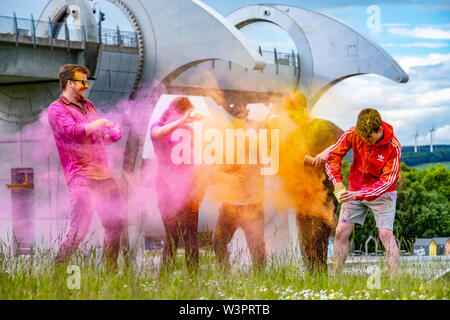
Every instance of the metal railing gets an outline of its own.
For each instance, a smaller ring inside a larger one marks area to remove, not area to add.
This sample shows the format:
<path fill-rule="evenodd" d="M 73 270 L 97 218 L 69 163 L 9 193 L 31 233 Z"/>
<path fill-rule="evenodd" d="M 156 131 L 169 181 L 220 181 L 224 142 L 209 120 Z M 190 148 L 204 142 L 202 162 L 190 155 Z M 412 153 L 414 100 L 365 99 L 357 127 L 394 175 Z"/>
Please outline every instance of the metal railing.
<path fill-rule="evenodd" d="M 54 39 L 74 41 L 85 41 L 85 30 L 83 25 L 72 25 L 65 22 L 57 23 L 48 21 L 34 20 L 33 16 L 29 19 L 19 18 L 15 17 L 0 16 L 0 33 L 5 34 L 11 34 L 16 36 L 16 45 L 18 45 L 18 36 L 32 36 L 34 40 L 37 37 L 42 37 Z M 137 32 L 121 31 L 117 25 L 117 30 L 101 28 L 101 42 L 105 44 L 126 47 L 138 47 Z"/>
<path fill-rule="evenodd" d="M 116 30 L 112 29 L 106 29 L 102 28 L 101 37 L 102 35 L 102 43 L 109 45 L 113 45 L 125 47 L 138 47 L 138 40 L 136 32 L 124 31 L 120 31 L 118 26 Z"/>
<path fill-rule="evenodd" d="M 17 32 L 21 35 L 31 35 L 30 33 L 31 27 L 32 29 L 31 23 L 32 19 L 23 19 L 17 18 L 15 24 L 14 17 L 10 17 L 0 16 L 0 33 L 4 33 L 15 34 L 17 29 Z"/>
<path fill-rule="evenodd" d="M 293 52 L 289 53 L 285 52 L 278 52 L 275 48 L 273 51 L 267 50 L 259 50 L 260 55 L 261 55 L 266 63 L 272 64 L 276 64 L 290 66 L 297 66 L 298 64 L 298 54 L 297 54 Z"/>
<path fill-rule="evenodd" d="M 276 67 L 276 74 L 278 74 L 280 65 L 283 66 L 291 66 L 296 76 L 299 74 L 300 66 L 300 57 L 292 49 L 291 53 L 282 52 L 278 52 L 276 48 L 273 49 L 273 51 L 266 50 L 262 50 L 260 45 L 258 49 L 260 55 L 262 56 L 264 61 L 268 64 L 274 64 Z"/>

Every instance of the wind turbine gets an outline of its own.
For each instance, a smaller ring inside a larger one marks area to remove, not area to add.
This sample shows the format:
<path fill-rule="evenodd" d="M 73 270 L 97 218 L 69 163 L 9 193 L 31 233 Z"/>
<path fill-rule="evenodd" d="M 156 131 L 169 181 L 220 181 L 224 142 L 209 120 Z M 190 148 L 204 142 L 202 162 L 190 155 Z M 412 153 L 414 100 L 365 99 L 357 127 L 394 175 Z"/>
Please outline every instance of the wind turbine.
<path fill-rule="evenodd" d="M 430 152 L 433 152 L 433 133 L 435 129 L 434 128 L 434 123 L 433 121 L 433 125 L 432 129 L 429 130 L 430 134 Z"/>
<path fill-rule="evenodd" d="M 416 154 L 418 150 L 416 149 L 418 149 L 417 146 L 418 130 L 418 127 L 416 130 L 416 134 L 414 136 L 414 151 Z"/>

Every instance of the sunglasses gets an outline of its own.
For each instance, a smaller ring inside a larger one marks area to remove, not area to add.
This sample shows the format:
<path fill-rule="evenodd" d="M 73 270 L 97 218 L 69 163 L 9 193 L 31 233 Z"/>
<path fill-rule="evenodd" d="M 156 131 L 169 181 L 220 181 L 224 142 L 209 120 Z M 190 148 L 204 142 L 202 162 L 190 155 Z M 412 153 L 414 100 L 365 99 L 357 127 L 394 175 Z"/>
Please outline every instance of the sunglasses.
<path fill-rule="evenodd" d="M 88 85 L 88 81 L 87 80 L 83 80 L 71 79 L 71 81 L 78 82 L 82 82 L 80 83 L 84 86 Z"/>

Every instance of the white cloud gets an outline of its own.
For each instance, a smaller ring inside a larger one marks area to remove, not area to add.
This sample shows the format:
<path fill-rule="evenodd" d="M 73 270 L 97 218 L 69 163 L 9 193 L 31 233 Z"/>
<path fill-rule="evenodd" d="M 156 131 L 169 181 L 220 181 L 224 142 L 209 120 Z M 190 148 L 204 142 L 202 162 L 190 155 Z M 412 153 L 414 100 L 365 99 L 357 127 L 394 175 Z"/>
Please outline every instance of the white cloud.
<path fill-rule="evenodd" d="M 416 132 L 420 127 L 419 133 L 426 131 L 432 127 L 432 122 L 436 119 L 442 118 L 442 115 L 448 112 L 448 108 L 440 107 L 405 108 L 402 108 L 387 110 L 384 106 L 380 112 L 384 120 L 393 125 L 396 133 L 403 142 L 408 141 Z M 444 139 L 450 141 L 449 136 Z"/>
<path fill-rule="evenodd" d="M 449 142 L 450 130 L 450 125 L 445 125 L 442 127 L 436 128 L 433 134 L 433 143 L 434 145 L 439 144 L 448 144 Z M 428 145 L 431 143 L 431 139 L 430 132 L 431 127 L 425 129 L 426 133 L 423 135 L 419 135 L 417 141 L 418 141 L 418 145 Z"/>
<path fill-rule="evenodd" d="M 430 66 L 439 64 L 446 61 L 450 61 L 450 54 L 438 54 L 434 53 L 432 54 L 427 55 L 429 56 L 421 57 L 415 57 L 413 56 L 409 57 L 405 57 L 398 59 L 398 61 L 401 67 L 407 72 L 411 72 L 412 68 L 420 66 Z"/>
<path fill-rule="evenodd" d="M 409 27 L 410 25 L 406 23 L 383 23 L 382 26 L 385 27 Z"/>
<path fill-rule="evenodd" d="M 404 57 L 398 60 L 403 68 L 413 72 L 408 83 L 404 84 L 397 83 L 376 75 L 366 75 L 350 78 L 334 86 L 318 102 L 312 113 L 315 117 L 331 120 L 345 130 L 356 123 L 357 114 L 362 108 L 370 106 L 379 110 L 384 120 L 393 125 L 395 133 L 402 145 L 413 145 L 414 141 L 413 136 L 418 128 L 420 136 L 419 143 L 424 144 L 429 144 L 429 130 L 435 121 L 437 127 L 446 128 L 450 123 L 450 81 L 447 70 L 450 63 L 450 55 L 431 54 L 424 57 Z M 450 133 L 437 129 L 434 136 L 435 143 L 450 144 Z"/>
<path fill-rule="evenodd" d="M 437 143 L 439 143 L 439 141 L 448 141 L 450 136 L 450 124 L 448 124 L 435 130 L 434 136 L 433 139 Z"/>
<path fill-rule="evenodd" d="M 398 35 L 407 36 L 418 38 L 435 39 L 450 39 L 450 30 L 438 29 L 431 26 L 426 27 L 404 28 L 388 28 L 389 33 Z"/>
<path fill-rule="evenodd" d="M 392 43 L 384 44 L 381 46 L 386 47 L 415 47 L 434 48 L 438 48 L 447 47 L 448 45 L 447 43 L 443 42 L 438 43 L 428 42 L 415 42 L 413 43 L 396 44 Z"/>
<path fill-rule="evenodd" d="M 428 92 L 422 94 L 418 96 L 416 102 L 420 105 L 433 105 L 439 103 L 448 103 L 450 106 L 450 88 L 444 88 L 446 89 L 442 89 Z"/>

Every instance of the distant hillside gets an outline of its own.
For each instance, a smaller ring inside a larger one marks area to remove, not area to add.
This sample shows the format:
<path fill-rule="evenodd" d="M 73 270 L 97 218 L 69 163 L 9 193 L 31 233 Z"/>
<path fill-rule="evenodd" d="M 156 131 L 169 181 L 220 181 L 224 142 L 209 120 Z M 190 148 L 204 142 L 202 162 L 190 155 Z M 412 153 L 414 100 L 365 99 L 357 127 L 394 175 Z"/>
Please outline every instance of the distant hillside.
<path fill-rule="evenodd" d="M 434 145 L 433 147 L 433 151 L 444 150 L 450 150 L 450 145 L 446 145 L 441 144 L 437 145 Z M 403 155 L 405 153 L 414 152 L 414 146 L 402 146 L 402 151 Z M 421 145 L 423 146 L 418 146 L 418 152 L 425 152 L 425 153 L 430 151 L 430 146 L 428 145 Z"/>
<path fill-rule="evenodd" d="M 432 152 L 433 153 L 427 152 L 416 152 L 418 153 L 411 152 L 407 152 L 402 154 L 402 160 L 406 165 L 410 166 L 414 166 L 419 164 L 428 163 L 432 163 L 450 161 L 450 148 L 448 149 L 443 149 Z"/>
<path fill-rule="evenodd" d="M 429 145 L 425 145 L 423 146 L 418 146 L 418 151 L 416 154 L 414 151 L 414 146 L 402 146 L 402 160 L 406 165 L 411 166 L 415 166 L 420 164 L 429 163 L 433 163 L 450 161 L 450 145 L 433 145 L 433 153 L 429 152 Z M 353 154 L 352 149 L 344 158 L 345 161 L 352 162 L 353 160 Z"/>

